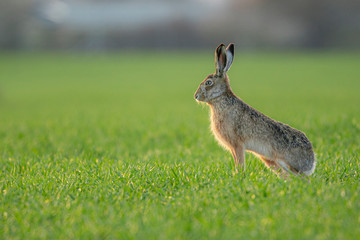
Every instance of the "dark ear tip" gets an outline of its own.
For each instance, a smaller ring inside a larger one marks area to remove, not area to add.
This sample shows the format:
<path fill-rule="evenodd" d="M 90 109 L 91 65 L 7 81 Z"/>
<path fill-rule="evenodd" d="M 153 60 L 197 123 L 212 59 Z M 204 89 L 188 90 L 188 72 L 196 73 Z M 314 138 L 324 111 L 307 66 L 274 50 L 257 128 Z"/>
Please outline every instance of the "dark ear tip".
<path fill-rule="evenodd" d="M 225 46 L 222 42 L 216 49 L 217 53 L 218 52 L 223 48 L 225 48 Z"/>
<path fill-rule="evenodd" d="M 228 47 L 228 48 L 233 55 L 234 53 L 234 43 L 230 43 Z"/>

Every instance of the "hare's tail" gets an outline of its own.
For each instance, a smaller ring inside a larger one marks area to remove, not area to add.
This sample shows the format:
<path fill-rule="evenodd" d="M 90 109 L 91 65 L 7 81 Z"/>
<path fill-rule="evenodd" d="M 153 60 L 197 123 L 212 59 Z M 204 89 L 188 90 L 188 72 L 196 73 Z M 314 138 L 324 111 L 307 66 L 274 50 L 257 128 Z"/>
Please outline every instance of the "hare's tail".
<path fill-rule="evenodd" d="M 316 161 L 314 161 L 312 166 L 310 170 L 304 171 L 304 174 L 307 176 L 309 176 L 313 174 L 315 170 L 316 166 Z"/>

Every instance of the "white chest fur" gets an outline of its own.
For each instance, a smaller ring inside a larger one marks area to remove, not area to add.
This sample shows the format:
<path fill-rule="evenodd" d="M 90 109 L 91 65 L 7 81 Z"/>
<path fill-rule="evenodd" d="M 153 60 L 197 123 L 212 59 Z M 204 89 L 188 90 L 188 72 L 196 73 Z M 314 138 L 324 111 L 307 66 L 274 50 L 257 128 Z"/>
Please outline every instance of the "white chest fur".
<path fill-rule="evenodd" d="M 221 145 L 229 150 L 232 149 L 232 145 L 236 142 L 237 137 L 235 131 L 236 133 L 235 126 L 231 123 L 234 121 L 229 121 L 229 118 L 228 111 L 221 112 L 220 114 L 217 114 L 213 111 L 211 111 L 211 129 L 215 137 L 220 144 Z"/>

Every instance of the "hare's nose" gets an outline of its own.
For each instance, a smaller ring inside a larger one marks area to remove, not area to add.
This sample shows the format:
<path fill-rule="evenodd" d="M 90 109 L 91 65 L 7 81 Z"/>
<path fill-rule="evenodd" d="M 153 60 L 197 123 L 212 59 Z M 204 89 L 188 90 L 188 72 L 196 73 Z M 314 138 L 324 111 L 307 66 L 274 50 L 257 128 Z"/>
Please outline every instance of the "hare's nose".
<path fill-rule="evenodd" d="M 200 99 L 199 98 L 199 94 L 196 94 L 195 97 L 196 100 Z"/>

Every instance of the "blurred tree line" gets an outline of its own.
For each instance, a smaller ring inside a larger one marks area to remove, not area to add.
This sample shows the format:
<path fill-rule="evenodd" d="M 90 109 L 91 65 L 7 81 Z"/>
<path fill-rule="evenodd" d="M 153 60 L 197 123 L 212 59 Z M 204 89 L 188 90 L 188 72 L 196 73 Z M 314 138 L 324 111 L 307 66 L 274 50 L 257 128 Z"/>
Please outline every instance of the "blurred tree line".
<path fill-rule="evenodd" d="M 106 49 L 129 48 L 197 48 L 212 47 L 220 42 L 235 42 L 239 47 L 248 48 L 359 48 L 360 44 L 360 1 L 356 0 L 341 1 L 337 0 L 294 0 L 290 1 L 282 0 L 218 0 L 126 1 L 118 1 L 62 0 L 0 0 L 0 49 Z"/>

